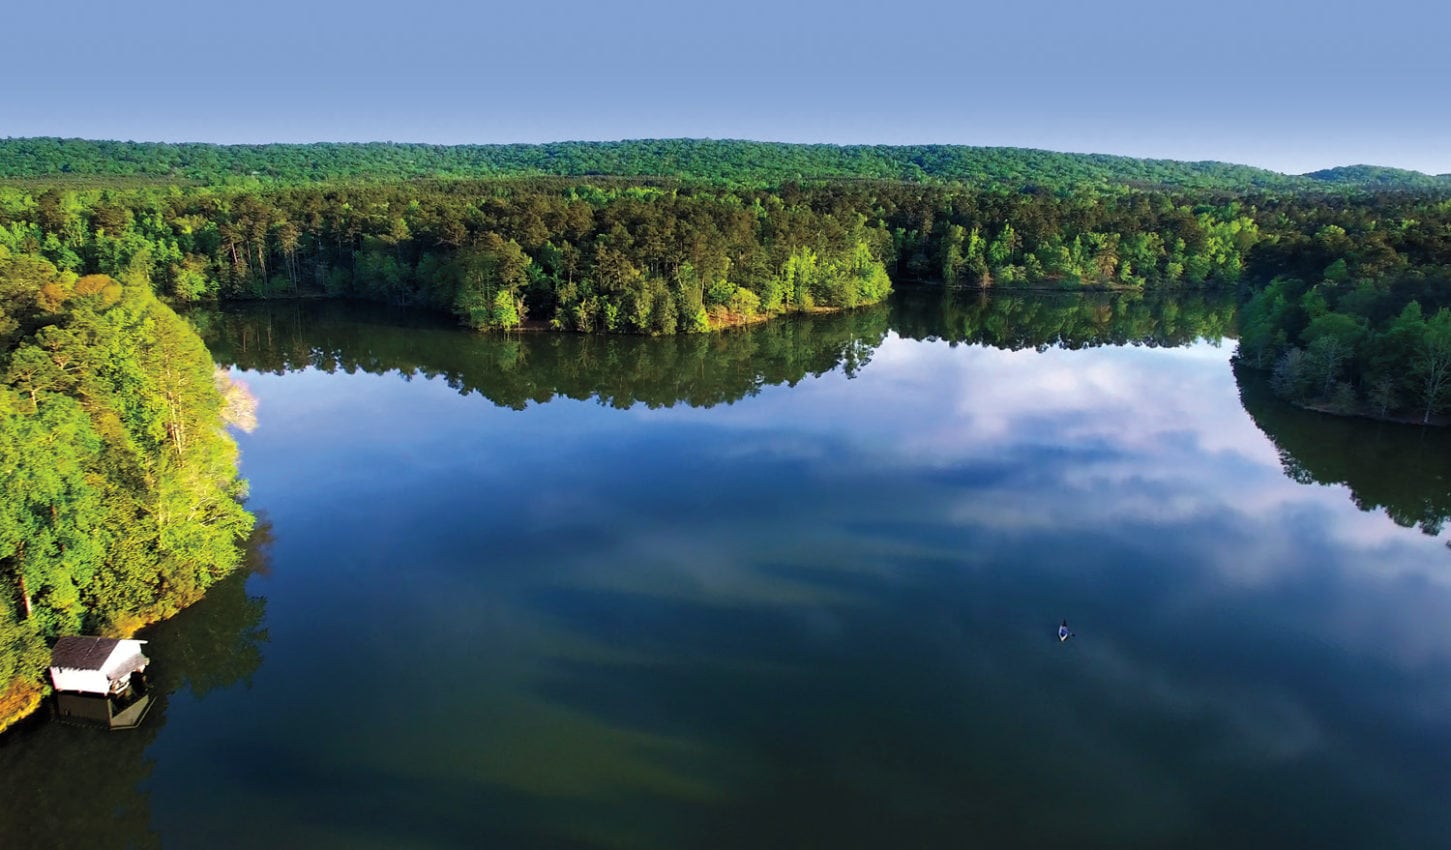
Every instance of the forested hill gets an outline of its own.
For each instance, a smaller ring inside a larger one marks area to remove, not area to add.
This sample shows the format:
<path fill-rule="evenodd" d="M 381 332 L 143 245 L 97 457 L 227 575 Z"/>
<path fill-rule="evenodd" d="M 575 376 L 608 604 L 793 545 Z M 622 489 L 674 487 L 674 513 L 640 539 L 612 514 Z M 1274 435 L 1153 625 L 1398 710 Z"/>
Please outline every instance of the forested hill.
<path fill-rule="evenodd" d="M 1422 189 L 1451 186 L 1451 175 L 1433 177 L 1415 172 L 1360 166 L 1296 176 L 1253 167 L 1216 162 L 1185 162 L 1094 154 L 1074 154 L 1017 148 L 944 145 L 884 146 L 807 144 L 685 139 L 452 146 L 382 142 L 242 145 L 100 141 L 51 138 L 9 138 L 0 140 L 0 178 L 125 178 L 212 184 L 256 180 L 292 184 L 318 181 L 537 175 L 663 177 L 762 185 L 805 179 L 869 179 L 922 182 L 959 182 L 982 186 L 1061 188 L 1117 185 L 1150 186 L 1231 191 L 1292 190 L 1357 187 Z"/>
<path fill-rule="evenodd" d="M 1451 174 L 1429 175 L 1416 171 L 1363 164 L 1326 169 L 1308 173 L 1304 176 L 1324 184 L 1348 186 L 1371 190 L 1383 189 L 1395 191 L 1451 189 Z"/>

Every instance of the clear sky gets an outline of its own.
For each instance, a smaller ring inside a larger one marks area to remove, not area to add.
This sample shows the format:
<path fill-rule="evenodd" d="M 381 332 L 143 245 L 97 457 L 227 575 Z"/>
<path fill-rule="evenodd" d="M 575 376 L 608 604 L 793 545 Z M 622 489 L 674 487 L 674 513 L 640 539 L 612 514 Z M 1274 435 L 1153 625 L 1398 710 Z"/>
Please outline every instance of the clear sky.
<path fill-rule="evenodd" d="M 432 0 L 380 4 L 366 0 L 249 0 L 238 2 L 82 0 L 69 3 L 17 3 L 4 14 L 9 37 L 0 58 L 7 93 L 0 101 L 0 136 L 50 135 L 145 140 L 230 142 L 391 140 L 453 143 L 689 137 L 844 143 L 1005 145 L 1193 160 L 1218 159 L 1295 172 L 1359 162 L 1451 173 L 1451 5 L 1442 0 L 1221 0 L 1191 3 L 1156 0 L 937 2 L 742 0 L 704 4 L 680 0 L 553 0 L 547 3 Z"/>

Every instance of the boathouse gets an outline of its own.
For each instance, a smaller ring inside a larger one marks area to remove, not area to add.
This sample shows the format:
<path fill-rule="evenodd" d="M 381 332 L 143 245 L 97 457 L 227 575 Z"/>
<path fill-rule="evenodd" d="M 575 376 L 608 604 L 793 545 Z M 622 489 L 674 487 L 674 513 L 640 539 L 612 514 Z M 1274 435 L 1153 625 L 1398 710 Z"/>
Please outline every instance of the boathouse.
<path fill-rule="evenodd" d="M 141 652 L 144 641 L 101 637 L 74 637 L 60 637 L 52 651 L 50 673 L 56 696 L 56 709 L 60 719 L 118 729 L 133 728 L 139 724 L 149 707 L 150 699 L 145 687 L 144 672 L 150 660 Z"/>

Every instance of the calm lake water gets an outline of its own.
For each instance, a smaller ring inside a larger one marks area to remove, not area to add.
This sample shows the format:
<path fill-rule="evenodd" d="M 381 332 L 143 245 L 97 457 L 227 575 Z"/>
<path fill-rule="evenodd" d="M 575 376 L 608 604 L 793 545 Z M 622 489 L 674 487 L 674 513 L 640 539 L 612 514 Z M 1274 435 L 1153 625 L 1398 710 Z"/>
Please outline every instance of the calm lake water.
<path fill-rule="evenodd" d="M 888 307 L 682 339 L 601 339 L 562 335 L 474 336 L 430 317 L 338 304 L 289 304 L 192 314 L 220 362 L 230 364 L 260 400 L 257 430 L 239 437 L 252 508 L 265 521 L 251 552 L 253 569 L 146 636 L 161 697 L 142 731 L 106 734 L 37 722 L 0 743 L 0 847 L 880 848 L 899 847 L 1436 847 L 1451 837 L 1451 560 L 1442 525 L 1451 508 L 1448 435 L 1293 411 L 1231 366 L 1230 307 L 1216 302 L 905 295 Z M 1065 617 L 1077 635 L 1061 645 L 1055 631 Z"/>

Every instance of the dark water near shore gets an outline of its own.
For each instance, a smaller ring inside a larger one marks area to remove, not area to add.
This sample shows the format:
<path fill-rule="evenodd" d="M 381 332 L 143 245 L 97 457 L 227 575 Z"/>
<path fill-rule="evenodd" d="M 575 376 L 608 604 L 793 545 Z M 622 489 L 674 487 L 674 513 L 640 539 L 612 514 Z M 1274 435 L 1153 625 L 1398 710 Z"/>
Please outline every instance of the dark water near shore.
<path fill-rule="evenodd" d="M 1230 307 L 1216 302 L 916 295 L 875 310 L 775 323 L 722 335 L 651 340 L 546 335 L 474 336 L 428 317 L 322 302 L 194 314 L 220 363 L 231 364 L 260 400 L 257 431 L 239 437 L 253 507 L 265 520 L 245 575 L 148 635 L 160 699 L 142 731 L 105 735 L 42 722 L 0 742 L 0 847 L 1138 847 L 1435 847 L 1451 832 L 1451 555 L 1441 528 L 1451 508 L 1451 447 L 1445 434 L 1290 410 L 1231 368 Z M 1060 645 L 1054 630 L 1065 617 L 1078 636 Z"/>

